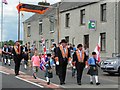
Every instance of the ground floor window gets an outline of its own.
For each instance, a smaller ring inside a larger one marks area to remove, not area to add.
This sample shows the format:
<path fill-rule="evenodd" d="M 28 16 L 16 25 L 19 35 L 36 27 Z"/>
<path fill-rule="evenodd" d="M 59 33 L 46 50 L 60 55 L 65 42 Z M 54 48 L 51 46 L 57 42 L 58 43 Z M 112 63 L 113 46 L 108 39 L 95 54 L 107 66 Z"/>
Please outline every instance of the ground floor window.
<path fill-rule="evenodd" d="M 106 33 L 100 33 L 101 39 L 101 51 L 106 51 Z"/>

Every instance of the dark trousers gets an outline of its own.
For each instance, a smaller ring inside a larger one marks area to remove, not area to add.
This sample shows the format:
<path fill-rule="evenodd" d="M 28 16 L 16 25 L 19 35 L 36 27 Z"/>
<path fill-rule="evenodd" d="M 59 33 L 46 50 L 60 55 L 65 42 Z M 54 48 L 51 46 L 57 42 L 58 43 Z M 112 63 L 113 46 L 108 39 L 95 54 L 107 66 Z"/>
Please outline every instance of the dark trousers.
<path fill-rule="evenodd" d="M 59 75 L 59 65 L 56 65 L 55 70 L 56 68 L 56 75 Z"/>
<path fill-rule="evenodd" d="M 78 62 L 76 63 L 77 75 L 77 83 L 81 83 L 82 76 L 85 65 L 86 64 Z"/>
<path fill-rule="evenodd" d="M 14 56 L 15 68 L 15 74 L 18 75 L 19 73 L 20 66 L 21 60 L 20 56 L 16 56 L 15 58 Z"/>
<path fill-rule="evenodd" d="M 64 83 L 65 82 L 66 74 L 67 63 L 65 62 L 63 62 L 59 67 L 59 75 L 60 83 Z"/>

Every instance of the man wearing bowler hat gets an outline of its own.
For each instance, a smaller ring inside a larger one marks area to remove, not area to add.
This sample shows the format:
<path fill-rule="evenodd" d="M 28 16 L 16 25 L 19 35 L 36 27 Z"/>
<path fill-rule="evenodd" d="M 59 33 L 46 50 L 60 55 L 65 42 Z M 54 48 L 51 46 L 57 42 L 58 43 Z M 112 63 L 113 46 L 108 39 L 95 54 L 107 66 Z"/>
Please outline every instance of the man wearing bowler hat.
<path fill-rule="evenodd" d="M 56 63 L 56 65 L 59 65 L 59 76 L 58 74 L 60 81 L 60 85 L 65 84 L 66 72 L 68 62 L 69 63 L 71 63 L 71 57 L 70 59 L 71 55 L 70 57 L 70 51 L 67 46 L 67 42 L 64 38 L 63 40 L 62 38 L 60 46 L 57 48 L 56 49 L 55 57 Z"/>

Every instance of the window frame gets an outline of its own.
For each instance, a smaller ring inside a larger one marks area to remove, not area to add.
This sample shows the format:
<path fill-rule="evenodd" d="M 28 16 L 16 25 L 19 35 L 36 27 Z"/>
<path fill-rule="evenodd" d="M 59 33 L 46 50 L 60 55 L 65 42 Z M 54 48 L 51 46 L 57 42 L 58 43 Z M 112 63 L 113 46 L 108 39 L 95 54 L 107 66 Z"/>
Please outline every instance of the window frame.
<path fill-rule="evenodd" d="M 87 23 L 83 20 L 85 20 L 85 14 L 86 16 L 85 11 L 85 9 L 81 9 L 83 10 L 80 10 L 80 25 L 85 25 Z"/>
<path fill-rule="evenodd" d="M 105 3 L 103 4 L 101 4 L 101 22 L 107 22 L 107 4 Z"/>
<path fill-rule="evenodd" d="M 41 29 L 43 29 L 42 25 L 43 27 L 42 23 L 43 25 L 42 20 L 40 20 L 39 23 L 39 35 L 42 35 L 43 34 L 43 30 Z M 40 27 L 41 27 L 41 28 L 40 29 Z"/>
<path fill-rule="evenodd" d="M 99 50 L 104 51 L 106 51 L 106 32 L 102 32 L 104 33 L 100 33 L 100 38 L 101 36 L 100 43 L 101 49 Z M 104 46 L 103 47 L 103 45 L 104 45 Z M 104 48 L 104 49 L 103 50 L 103 48 Z"/>
<path fill-rule="evenodd" d="M 65 27 L 68 28 L 70 27 L 70 13 L 66 13 L 65 16 Z"/>

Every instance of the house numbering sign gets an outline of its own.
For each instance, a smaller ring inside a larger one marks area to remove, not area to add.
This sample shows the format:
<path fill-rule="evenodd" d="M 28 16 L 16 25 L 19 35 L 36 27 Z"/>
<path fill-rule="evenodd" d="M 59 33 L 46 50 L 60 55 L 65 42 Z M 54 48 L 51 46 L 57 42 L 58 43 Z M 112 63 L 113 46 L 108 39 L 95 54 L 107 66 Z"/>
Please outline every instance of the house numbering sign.
<path fill-rule="evenodd" d="M 89 29 L 92 30 L 96 30 L 96 21 L 94 20 L 90 20 L 88 24 Z"/>

